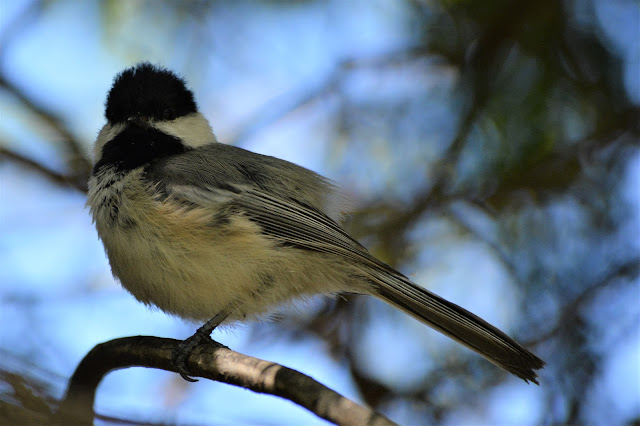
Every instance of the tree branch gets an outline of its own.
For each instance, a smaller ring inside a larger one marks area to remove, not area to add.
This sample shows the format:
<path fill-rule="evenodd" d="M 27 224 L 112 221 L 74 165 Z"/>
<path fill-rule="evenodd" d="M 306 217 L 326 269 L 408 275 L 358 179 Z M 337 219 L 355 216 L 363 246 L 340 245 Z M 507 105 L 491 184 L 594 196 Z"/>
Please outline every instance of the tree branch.
<path fill-rule="evenodd" d="M 64 123 L 64 119 L 57 113 L 41 104 L 35 99 L 29 96 L 16 85 L 9 81 L 4 74 L 0 72 L 0 88 L 5 90 L 16 98 L 27 108 L 29 112 L 37 116 L 40 121 L 51 128 L 58 133 L 68 155 L 68 163 L 73 171 L 75 173 L 88 175 L 88 173 L 91 169 L 91 164 L 84 154 L 82 147 L 82 143 L 75 137 Z"/>
<path fill-rule="evenodd" d="M 640 275 L 640 257 L 636 256 L 612 268 L 607 275 L 598 282 L 587 287 L 571 301 L 567 302 L 563 307 L 561 315 L 552 327 L 548 329 L 545 333 L 530 341 L 526 342 L 527 346 L 535 346 L 549 339 L 558 334 L 561 330 L 574 327 L 580 316 L 580 308 L 597 296 L 601 290 L 610 286 L 618 280 L 622 283 L 630 281 L 634 279 Z"/>
<path fill-rule="evenodd" d="M 0 146 L 0 161 L 5 159 L 21 165 L 28 169 L 34 170 L 47 178 L 56 184 L 67 187 L 70 186 L 82 192 L 87 193 L 87 181 L 85 175 L 77 176 L 72 176 L 60 173 L 36 161 L 13 151 Z"/>
<path fill-rule="evenodd" d="M 201 344 L 195 348 L 188 360 L 188 368 L 193 375 L 246 388 L 255 392 L 269 394 L 287 399 L 303 407 L 324 419 L 339 425 L 391 425 L 395 424 L 382 415 L 359 405 L 301 373 L 278 364 L 237 353 L 214 341 L 208 341 Z M 114 370 L 137 366 L 160 369 L 177 372 L 171 361 L 172 350 L 179 342 L 178 340 L 146 336 L 137 336 L 117 339 L 95 346 L 80 363 L 69 382 L 67 392 L 54 419 L 56 424 L 81 423 L 91 424 L 93 417 L 93 404 L 98 384 L 107 373 Z"/>

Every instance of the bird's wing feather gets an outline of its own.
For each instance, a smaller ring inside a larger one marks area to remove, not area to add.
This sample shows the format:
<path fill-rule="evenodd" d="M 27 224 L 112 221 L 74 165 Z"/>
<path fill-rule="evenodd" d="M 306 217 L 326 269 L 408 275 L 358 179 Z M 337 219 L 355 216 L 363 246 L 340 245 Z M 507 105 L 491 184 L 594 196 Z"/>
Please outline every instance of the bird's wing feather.
<path fill-rule="evenodd" d="M 219 207 L 223 206 L 230 211 L 235 211 L 259 225 L 264 235 L 286 244 L 304 249 L 333 254 L 349 259 L 356 264 L 362 264 L 395 272 L 394 270 L 374 257 L 359 243 L 345 232 L 340 225 L 319 210 L 295 200 L 275 196 L 259 189 L 242 185 L 220 187 L 193 187 L 169 185 L 170 196 L 183 198 L 191 204 L 197 206 L 206 206 L 215 203 Z"/>
<path fill-rule="evenodd" d="M 325 212 L 323 201 L 330 199 L 334 188 L 327 180 L 311 171 L 279 159 L 262 156 L 237 148 L 220 144 L 213 144 L 178 156 L 168 157 L 145 167 L 145 175 L 155 187 L 169 197 L 183 199 L 195 206 L 215 206 L 238 210 L 261 227 L 265 235 L 302 248 L 341 255 L 353 261 L 392 270 L 387 265 L 371 256 L 363 246 L 345 232 L 341 226 Z M 286 197 L 290 192 L 295 192 L 296 199 Z M 278 166 L 278 173 L 272 170 L 273 165 Z M 294 177 L 300 182 L 293 182 Z"/>
<path fill-rule="evenodd" d="M 409 313 L 521 378 L 536 382 L 536 374 L 534 370 L 542 367 L 544 363 L 501 331 L 475 315 L 413 283 L 403 275 L 373 256 L 360 244 L 346 233 L 342 227 L 315 206 L 302 200 L 289 198 L 286 191 L 275 193 L 257 184 L 244 174 L 236 172 L 237 166 L 232 162 L 219 167 L 213 161 L 199 173 L 193 172 L 186 173 L 174 164 L 166 164 L 157 176 L 161 176 L 169 196 L 181 197 L 195 206 L 225 206 L 231 211 L 236 211 L 258 224 L 264 235 L 296 247 L 335 255 L 359 268 L 372 284 L 372 293 Z M 258 168 L 255 173 L 263 173 Z"/>

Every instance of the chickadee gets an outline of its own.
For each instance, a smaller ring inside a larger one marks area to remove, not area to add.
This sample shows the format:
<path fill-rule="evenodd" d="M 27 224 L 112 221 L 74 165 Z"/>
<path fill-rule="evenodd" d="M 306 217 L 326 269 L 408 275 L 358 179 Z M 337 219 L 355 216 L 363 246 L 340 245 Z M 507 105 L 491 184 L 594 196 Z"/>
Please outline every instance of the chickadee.
<path fill-rule="evenodd" d="M 106 100 L 106 125 L 101 129 L 94 147 L 94 164 L 89 183 L 88 204 L 115 277 L 138 300 L 189 320 L 209 321 L 173 353 L 173 361 L 187 380 L 186 360 L 191 350 L 219 324 L 244 320 L 259 316 L 286 302 L 319 294 L 357 293 L 372 295 L 402 310 L 481 355 L 493 363 L 524 380 L 538 384 L 536 370 L 544 367 L 544 362 L 495 327 L 475 315 L 411 282 L 407 277 L 373 256 L 338 224 L 342 213 L 339 192 L 329 180 L 309 170 L 286 161 L 218 143 L 207 120 L 198 111 L 193 95 L 183 80 L 170 71 L 143 63 L 119 73 Z"/>

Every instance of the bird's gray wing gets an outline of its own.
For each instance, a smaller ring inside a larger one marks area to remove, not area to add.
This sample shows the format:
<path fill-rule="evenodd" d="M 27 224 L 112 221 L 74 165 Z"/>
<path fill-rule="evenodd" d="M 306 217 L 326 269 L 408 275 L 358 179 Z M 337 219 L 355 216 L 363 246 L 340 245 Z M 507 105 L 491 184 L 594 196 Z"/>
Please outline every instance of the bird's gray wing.
<path fill-rule="evenodd" d="M 289 198 L 277 197 L 256 189 L 245 189 L 234 202 L 243 209 L 247 217 L 259 224 L 264 234 L 284 242 L 301 248 L 338 255 L 357 263 L 393 271 L 393 269 L 369 254 L 363 246 L 349 235 L 341 226 L 322 212 L 297 200 Z"/>
<path fill-rule="evenodd" d="M 365 265 L 395 273 L 399 273 L 374 257 L 358 242 L 346 233 L 341 226 L 322 212 L 313 207 L 287 197 L 276 196 L 249 185 L 241 184 L 236 185 L 226 184 L 221 187 L 204 186 L 168 185 L 170 196 L 180 198 L 195 206 L 206 206 L 215 203 L 218 211 L 223 211 L 229 214 L 240 214 L 258 225 L 265 236 L 272 238 L 278 242 L 293 247 L 336 255 L 357 265 Z"/>
<path fill-rule="evenodd" d="M 223 211 L 240 211 L 246 217 L 259 225 L 265 235 L 287 244 L 301 248 L 339 255 L 356 262 L 391 270 L 387 265 L 371 256 L 363 246 L 345 232 L 342 227 L 323 210 L 324 201 L 331 198 L 334 187 L 324 178 L 311 171 L 282 160 L 257 154 L 227 145 L 213 144 L 180 155 L 164 158 L 145 167 L 144 175 L 155 188 L 167 197 L 184 201 L 194 206 L 214 206 Z"/>
<path fill-rule="evenodd" d="M 521 346 L 500 330 L 473 314 L 413 283 L 403 275 L 369 254 L 367 250 L 349 235 L 334 221 L 316 207 L 294 197 L 296 193 L 269 191 L 270 186 L 259 185 L 248 176 L 238 177 L 233 163 L 218 167 L 208 164 L 207 173 L 215 171 L 216 176 L 198 176 L 197 172 L 171 176 L 172 167 L 167 167 L 161 174 L 165 189 L 172 197 L 181 197 L 196 206 L 216 205 L 231 213 L 238 212 L 259 225 L 263 234 L 284 244 L 300 248 L 334 255 L 355 265 L 370 281 L 372 294 L 404 310 L 427 324 L 461 343 L 520 378 L 537 383 L 535 370 L 543 366 L 544 362 Z M 225 170 L 231 170 L 231 174 L 225 175 Z"/>
<path fill-rule="evenodd" d="M 160 159 L 145 167 L 145 177 L 152 183 L 160 184 L 161 190 L 170 185 L 182 185 L 196 188 L 205 192 L 209 190 L 216 191 L 227 189 L 234 191 L 238 188 L 259 190 L 276 198 L 283 198 L 288 194 L 295 194 L 295 199 L 337 220 L 342 216 L 348 204 L 338 189 L 331 181 L 312 171 L 280 159 L 255 153 L 236 147 L 217 143 L 213 143 L 181 154 Z"/>

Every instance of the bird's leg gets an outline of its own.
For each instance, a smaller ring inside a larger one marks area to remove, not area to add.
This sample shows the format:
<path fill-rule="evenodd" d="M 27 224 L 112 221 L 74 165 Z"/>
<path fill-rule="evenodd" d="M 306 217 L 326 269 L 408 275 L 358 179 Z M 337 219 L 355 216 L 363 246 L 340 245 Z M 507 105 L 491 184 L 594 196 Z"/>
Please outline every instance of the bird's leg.
<path fill-rule="evenodd" d="M 228 317 L 229 313 L 223 310 L 208 321 L 191 336 L 178 344 L 173 350 L 171 359 L 173 364 L 184 379 L 191 382 L 197 382 L 198 380 L 194 379 L 189 376 L 186 362 L 189 356 L 196 346 L 197 346 L 203 341 L 209 338 L 212 331 Z"/>

